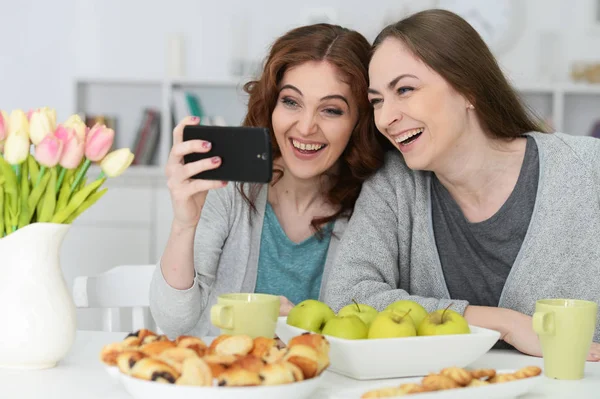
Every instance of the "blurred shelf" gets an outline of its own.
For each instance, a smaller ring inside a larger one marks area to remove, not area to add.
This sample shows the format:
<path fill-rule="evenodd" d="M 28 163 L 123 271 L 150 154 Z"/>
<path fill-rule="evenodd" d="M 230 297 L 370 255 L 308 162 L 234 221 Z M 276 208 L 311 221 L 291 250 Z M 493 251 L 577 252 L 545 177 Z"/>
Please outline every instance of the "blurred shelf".
<path fill-rule="evenodd" d="M 156 79 L 139 77 L 79 77 L 75 79 L 78 85 L 92 84 L 97 85 L 122 86 L 130 85 L 155 86 L 159 86 L 163 85 L 164 81 L 160 79 Z"/>

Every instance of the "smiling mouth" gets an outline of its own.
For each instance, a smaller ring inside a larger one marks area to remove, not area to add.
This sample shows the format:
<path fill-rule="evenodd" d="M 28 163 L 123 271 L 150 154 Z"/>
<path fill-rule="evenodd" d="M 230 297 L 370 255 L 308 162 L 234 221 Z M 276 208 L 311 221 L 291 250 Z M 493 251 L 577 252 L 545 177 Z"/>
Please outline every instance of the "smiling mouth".
<path fill-rule="evenodd" d="M 292 145 L 295 149 L 301 153 L 306 154 L 313 154 L 318 152 L 324 149 L 327 145 L 325 144 L 309 143 L 311 144 L 303 143 L 299 142 L 298 140 L 290 139 L 290 141 Z"/>
<path fill-rule="evenodd" d="M 401 145 L 407 145 L 414 141 L 423 133 L 424 129 L 425 128 L 416 128 L 418 129 L 413 129 L 395 137 L 394 138 L 394 142 Z"/>

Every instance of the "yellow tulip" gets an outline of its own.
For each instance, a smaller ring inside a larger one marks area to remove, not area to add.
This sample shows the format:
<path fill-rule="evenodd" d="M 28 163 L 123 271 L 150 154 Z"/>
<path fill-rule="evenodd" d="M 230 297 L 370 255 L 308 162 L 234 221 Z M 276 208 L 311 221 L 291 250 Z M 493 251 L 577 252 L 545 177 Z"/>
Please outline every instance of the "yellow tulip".
<path fill-rule="evenodd" d="M 9 136 L 16 132 L 20 132 L 21 134 L 25 134 L 28 139 L 29 137 L 29 124 L 28 119 L 24 111 L 18 109 L 12 111 L 10 115 L 9 122 Z"/>
<path fill-rule="evenodd" d="M 134 154 L 127 148 L 122 148 L 109 153 L 104 158 L 101 162 L 100 165 L 103 172 L 107 177 L 116 177 L 122 174 L 132 163 L 134 158 Z"/>
<path fill-rule="evenodd" d="M 16 131 L 8 136 L 5 143 L 4 150 L 4 157 L 7 162 L 12 165 L 16 165 L 20 164 L 26 160 L 30 151 L 30 142 L 28 136 L 22 131 Z"/>
<path fill-rule="evenodd" d="M 63 124 L 65 127 L 74 129 L 75 133 L 81 141 L 85 141 L 86 135 L 88 130 L 86 125 L 78 114 L 72 114 Z"/>
<path fill-rule="evenodd" d="M 56 127 L 55 123 L 56 121 L 56 114 L 54 110 L 45 107 L 37 110 L 32 113 L 29 123 L 30 125 L 30 138 L 33 144 L 37 145 L 49 134 L 53 134 Z"/>

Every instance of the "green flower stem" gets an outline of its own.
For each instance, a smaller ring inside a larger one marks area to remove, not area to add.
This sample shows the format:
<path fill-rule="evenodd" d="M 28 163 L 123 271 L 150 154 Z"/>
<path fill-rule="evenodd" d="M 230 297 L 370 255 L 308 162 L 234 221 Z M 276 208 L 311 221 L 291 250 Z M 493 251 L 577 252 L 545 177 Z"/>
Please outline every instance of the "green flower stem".
<path fill-rule="evenodd" d="M 37 180 L 34 187 L 37 187 L 40 183 L 46 169 L 46 167 L 42 165 L 40 168 L 38 175 Z"/>
<path fill-rule="evenodd" d="M 98 177 L 97 180 L 99 180 L 105 178 L 106 176 L 104 172 L 105 171 L 101 171 L 101 172 Z"/>
<path fill-rule="evenodd" d="M 20 178 L 20 175 L 21 169 L 19 164 L 12 166 L 14 170 L 16 176 L 17 182 Z"/>
<path fill-rule="evenodd" d="M 65 176 L 67 171 L 67 169 L 61 167 L 61 170 L 58 179 L 55 191 L 58 193 L 60 189 Z"/>
<path fill-rule="evenodd" d="M 70 193 L 74 193 L 73 192 L 77 187 L 80 181 L 87 172 L 88 169 L 91 164 L 90 160 L 86 158 L 83 165 L 79 171 L 70 189 Z"/>

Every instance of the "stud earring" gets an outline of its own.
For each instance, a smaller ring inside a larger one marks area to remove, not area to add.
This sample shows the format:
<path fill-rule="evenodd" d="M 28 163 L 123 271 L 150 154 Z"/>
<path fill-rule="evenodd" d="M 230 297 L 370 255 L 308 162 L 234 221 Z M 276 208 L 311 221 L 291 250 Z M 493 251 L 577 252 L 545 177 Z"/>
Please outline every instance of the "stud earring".
<path fill-rule="evenodd" d="M 469 109 L 474 109 L 475 107 L 471 104 L 470 104 L 466 107 Z"/>

